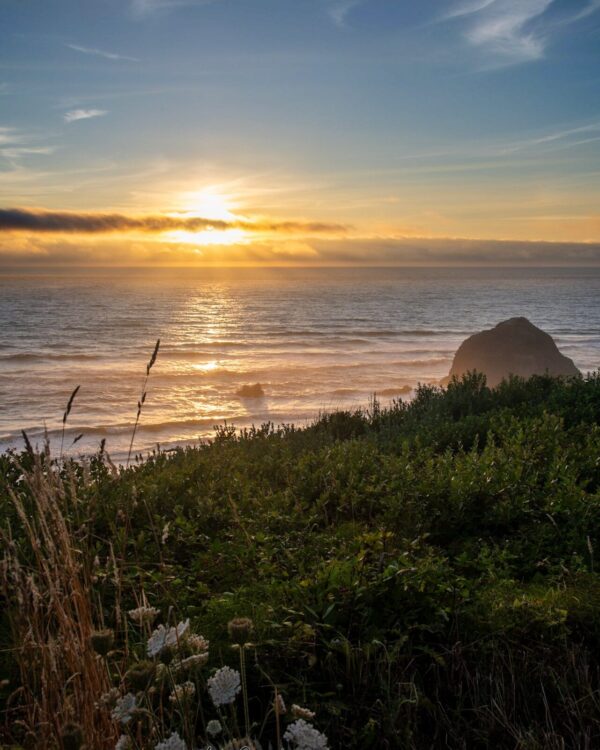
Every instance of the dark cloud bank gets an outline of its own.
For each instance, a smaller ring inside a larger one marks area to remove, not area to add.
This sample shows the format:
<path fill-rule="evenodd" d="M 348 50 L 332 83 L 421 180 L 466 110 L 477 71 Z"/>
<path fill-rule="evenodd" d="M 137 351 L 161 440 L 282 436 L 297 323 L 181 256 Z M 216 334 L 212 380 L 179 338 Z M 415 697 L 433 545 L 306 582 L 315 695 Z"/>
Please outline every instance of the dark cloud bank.
<path fill-rule="evenodd" d="M 273 221 L 220 220 L 197 217 L 164 215 L 129 216 L 121 214 L 81 213 L 8 208 L 0 210 L 0 231 L 20 231 L 46 233 L 63 233 L 96 234 L 119 232 L 132 232 L 157 233 L 178 230 L 194 232 L 208 229 L 221 230 L 240 229 L 252 232 L 311 233 L 336 233 L 345 232 L 347 228 L 341 225 L 316 222 Z"/>
<path fill-rule="evenodd" d="M 78 213 L 20 209 L 0 209 L 0 270 L 11 268 L 23 269 L 128 266 L 135 267 L 263 264 L 278 265 L 448 266 L 600 266 L 600 242 L 579 243 L 575 242 L 511 241 L 478 239 L 353 237 L 344 233 L 350 228 L 342 225 L 313 222 L 222 221 L 197 217 L 164 215 L 130 216 L 119 214 Z M 243 244 L 226 245 L 204 245 L 200 242 L 187 244 L 155 237 L 161 232 L 177 230 L 200 231 L 211 228 L 215 230 L 244 229 L 257 235 Z M 148 234 L 148 241 L 134 237 L 116 236 L 120 233 Z M 267 240 L 260 232 L 276 234 Z"/>

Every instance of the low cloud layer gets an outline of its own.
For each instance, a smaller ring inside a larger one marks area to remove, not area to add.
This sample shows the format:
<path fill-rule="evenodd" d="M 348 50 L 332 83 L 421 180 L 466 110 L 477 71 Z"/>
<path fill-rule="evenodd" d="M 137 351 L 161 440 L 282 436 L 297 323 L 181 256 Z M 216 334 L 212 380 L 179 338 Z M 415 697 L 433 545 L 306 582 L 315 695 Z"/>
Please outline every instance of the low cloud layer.
<path fill-rule="evenodd" d="M 103 235 L 76 237 L 35 234 L 7 234 L 0 237 L 0 269 L 9 270 L 61 269 L 135 267 L 141 268 L 164 267 L 240 266 L 249 265 L 282 266 L 600 266 L 600 243 L 540 242 L 521 242 L 461 239 L 401 238 L 394 239 L 370 238 L 317 238 L 300 240 L 288 235 L 269 240 L 258 238 L 248 243 L 229 245 L 205 245 L 166 241 L 153 236 L 143 240 Z"/>
<path fill-rule="evenodd" d="M 161 233 L 179 230 L 194 232 L 210 229 L 224 231 L 236 229 L 252 232 L 302 234 L 334 234 L 345 233 L 348 228 L 342 225 L 317 222 L 225 220 L 212 219 L 193 216 L 176 216 L 164 214 L 140 216 L 129 216 L 121 214 L 84 213 L 32 210 L 17 208 L 0 209 L 0 232 L 21 232 L 54 234 L 61 233 L 72 234 L 145 233 Z"/>

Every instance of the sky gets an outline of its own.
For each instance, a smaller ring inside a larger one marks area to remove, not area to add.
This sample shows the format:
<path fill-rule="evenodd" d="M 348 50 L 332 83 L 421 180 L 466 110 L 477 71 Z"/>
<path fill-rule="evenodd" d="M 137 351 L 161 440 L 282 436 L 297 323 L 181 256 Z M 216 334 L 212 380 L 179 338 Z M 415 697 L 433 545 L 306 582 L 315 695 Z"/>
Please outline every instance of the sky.
<path fill-rule="evenodd" d="M 243 265 L 600 264 L 600 0 L 210 0 L 2 0 L 0 7 L 0 266 Z"/>

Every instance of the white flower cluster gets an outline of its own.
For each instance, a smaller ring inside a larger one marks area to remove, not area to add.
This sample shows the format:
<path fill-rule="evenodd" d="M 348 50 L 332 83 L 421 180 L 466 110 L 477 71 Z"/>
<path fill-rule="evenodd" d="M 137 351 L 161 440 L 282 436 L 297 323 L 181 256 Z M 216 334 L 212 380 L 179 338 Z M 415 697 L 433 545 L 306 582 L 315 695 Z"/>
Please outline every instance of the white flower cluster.
<path fill-rule="evenodd" d="M 182 703 L 194 697 L 196 690 L 195 684 L 189 680 L 181 684 L 178 684 L 173 687 L 173 691 L 169 698 L 172 703 Z"/>
<path fill-rule="evenodd" d="M 180 623 L 175 627 L 166 628 L 161 624 L 154 631 L 148 640 L 147 645 L 147 655 L 153 658 L 160 655 L 166 649 L 175 646 L 186 637 L 190 622 L 189 618 L 185 621 Z"/>
<path fill-rule="evenodd" d="M 111 713 L 112 718 L 122 724 L 126 724 L 130 721 L 137 706 L 136 696 L 132 693 L 128 693 L 117 700 L 114 708 Z"/>
<path fill-rule="evenodd" d="M 149 624 L 153 622 L 156 617 L 159 613 L 158 609 L 154 607 L 143 606 L 128 611 L 129 616 L 132 621 L 140 626 L 147 623 Z"/>
<path fill-rule="evenodd" d="M 209 641 L 201 635 L 192 633 L 188 635 L 186 643 L 194 654 L 199 654 L 208 653 L 209 647 Z"/>
<path fill-rule="evenodd" d="M 241 690 L 241 684 L 239 672 L 227 666 L 219 669 L 213 677 L 209 678 L 207 682 L 208 690 L 212 700 L 216 707 L 233 703 L 237 695 Z"/>
<path fill-rule="evenodd" d="M 155 745 L 155 750 L 188 750 L 185 741 L 181 738 L 177 732 L 173 732 L 166 740 L 160 742 Z"/>
<path fill-rule="evenodd" d="M 303 719 L 298 719 L 287 727 L 284 738 L 287 742 L 291 743 L 295 750 L 329 750 L 326 736 L 319 731 Z"/>

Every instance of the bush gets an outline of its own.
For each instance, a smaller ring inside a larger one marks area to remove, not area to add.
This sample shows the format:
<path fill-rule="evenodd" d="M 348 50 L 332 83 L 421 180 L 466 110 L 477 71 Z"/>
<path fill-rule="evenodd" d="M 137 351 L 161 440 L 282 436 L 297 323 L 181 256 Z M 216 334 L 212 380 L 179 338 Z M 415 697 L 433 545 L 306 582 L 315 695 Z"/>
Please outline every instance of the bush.
<path fill-rule="evenodd" d="M 268 713 L 262 740 L 280 743 L 271 708 L 275 689 L 288 702 L 318 707 L 317 720 L 334 748 L 567 748 L 592 747 L 600 742 L 599 675 L 594 657 L 599 645 L 600 585 L 596 560 L 600 528 L 600 376 L 563 381 L 545 377 L 510 380 L 491 390 L 474 374 L 443 388 L 420 387 L 413 401 L 383 409 L 375 402 L 369 412 L 327 414 L 305 430 L 269 425 L 239 433 L 223 427 L 212 443 L 154 455 L 129 469 L 115 469 L 103 454 L 85 462 L 54 462 L 48 455 L 6 454 L 1 457 L 0 509 L 4 531 L 4 609 L 0 623 L 4 671 L 12 684 L 3 687 L 6 741 L 59 742 L 66 724 L 83 715 L 85 742 L 103 732 L 113 741 L 117 736 L 109 715 L 95 712 L 96 693 L 138 679 L 131 666 L 144 656 L 125 613 L 146 601 L 166 623 L 191 618 L 191 627 L 210 639 L 211 668 L 237 664 L 226 634 L 227 623 L 242 613 L 254 621 L 252 657 L 246 663 L 250 721 L 254 734 Z M 87 670 L 89 685 L 78 678 L 77 659 L 89 659 L 89 634 L 110 627 L 115 633 L 117 654 L 108 670 Z M 169 713 L 158 740 L 177 730 L 187 743 L 207 740 L 199 722 L 192 731 Z M 65 630 L 62 609 L 76 606 L 64 592 L 78 592 L 87 607 L 78 614 L 79 629 Z M 45 566 L 37 539 L 47 533 L 56 566 Z M 64 650 L 67 636 L 77 647 L 75 661 L 51 659 Z M 36 648 L 24 646 L 32 621 L 36 626 Z M 52 682 L 44 682 L 56 662 L 61 665 Z"/>

